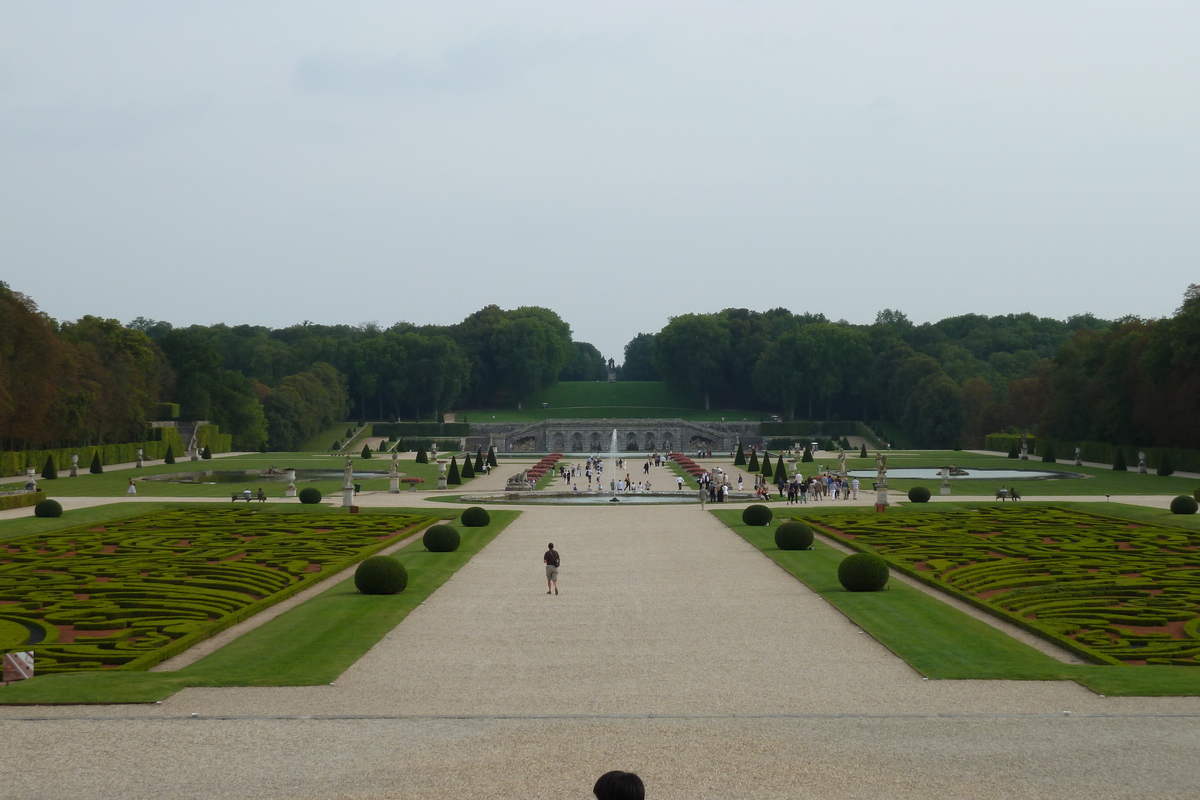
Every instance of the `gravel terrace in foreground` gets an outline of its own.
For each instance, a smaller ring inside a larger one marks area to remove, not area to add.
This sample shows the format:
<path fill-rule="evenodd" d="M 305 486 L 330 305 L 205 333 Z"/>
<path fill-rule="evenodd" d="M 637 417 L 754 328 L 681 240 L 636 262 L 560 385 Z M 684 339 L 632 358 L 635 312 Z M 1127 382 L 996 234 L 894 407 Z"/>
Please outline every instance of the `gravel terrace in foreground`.
<path fill-rule="evenodd" d="M 927 681 L 764 556 L 697 507 L 531 508 L 331 687 L 188 689 L 159 705 L 0 709 L 8 742 L 0 755 L 0 797 L 452 797 L 588 797 L 594 777 L 611 768 L 633 769 L 647 779 L 650 797 L 998 797 L 1193 797 L 1200 740 L 1200 698 L 1102 698 L 1070 682 Z M 547 596 L 541 555 L 550 540 L 564 554 L 559 596 Z"/>

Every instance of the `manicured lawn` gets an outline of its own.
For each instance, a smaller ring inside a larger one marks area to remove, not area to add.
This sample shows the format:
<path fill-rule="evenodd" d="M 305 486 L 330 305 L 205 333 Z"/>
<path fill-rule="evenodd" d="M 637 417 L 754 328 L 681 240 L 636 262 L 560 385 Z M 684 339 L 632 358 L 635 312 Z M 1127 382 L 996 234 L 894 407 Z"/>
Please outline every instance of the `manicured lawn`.
<path fill-rule="evenodd" d="M 845 555 L 818 540 L 811 551 L 781 551 L 775 547 L 773 536 L 781 517 L 777 508 L 776 518 L 769 527 L 751 527 L 741 524 L 741 509 L 722 509 L 711 512 L 738 533 L 925 676 L 936 679 L 1076 680 L 1096 692 L 1112 696 L 1125 696 L 1200 695 L 1200 669 L 1178 666 L 1065 665 L 928 595 L 893 579 L 882 593 L 853 593 L 843 590 L 836 578 L 837 566 Z M 818 510 L 805 515 L 817 518 L 823 514 Z M 888 515 L 902 512 L 890 508 Z M 1144 509 L 1135 509 L 1137 519 Z"/>
<path fill-rule="evenodd" d="M 409 585 L 403 593 L 391 596 L 366 596 L 358 594 L 351 579 L 342 582 L 241 637 L 186 668 L 173 672 L 70 673 L 44 676 L 0 688 L 0 704 L 154 702 L 188 686 L 317 685 L 331 682 L 368 650 L 519 515 L 517 511 L 491 511 L 492 522 L 487 528 L 462 529 L 462 546 L 453 553 L 427 553 L 419 539 L 396 554 L 409 571 Z M 448 508 L 443 517 L 462 513 Z"/>
<path fill-rule="evenodd" d="M 158 465 L 139 469 L 112 470 L 96 476 L 85 472 L 74 478 L 62 477 L 55 480 L 38 480 L 38 486 L 50 497 L 93 496 L 124 497 L 130 479 L 135 478 L 138 496 L 183 498 L 194 497 L 227 497 L 246 488 L 256 492 L 261 487 L 269 498 L 283 498 L 287 484 L 283 481 L 273 482 L 251 480 L 244 483 L 185 484 L 176 482 L 139 480 L 144 476 L 212 470 L 219 471 L 277 468 L 319 469 L 341 471 L 344 465 L 344 457 L 312 453 L 267 453 L 234 456 L 196 461 L 180 460 L 174 465 Z M 435 463 L 418 464 L 414 461 L 415 453 L 400 454 L 399 470 L 406 475 L 425 478 L 424 489 L 437 488 L 437 467 Z M 366 460 L 357 455 L 351 457 L 355 471 L 375 471 L 385 473 L 391 469 L 390 455 L 377 454 Z M 334 479 L 297 482 L 298 488 L 316 487 L 327 497 L 340 495 L 342 481 L 339 477 Z M 388 491 L 389 480 L 385 477 L 357 480 L 365 491 Z M 451 454 L 441 454 L 448 460 Z"/>

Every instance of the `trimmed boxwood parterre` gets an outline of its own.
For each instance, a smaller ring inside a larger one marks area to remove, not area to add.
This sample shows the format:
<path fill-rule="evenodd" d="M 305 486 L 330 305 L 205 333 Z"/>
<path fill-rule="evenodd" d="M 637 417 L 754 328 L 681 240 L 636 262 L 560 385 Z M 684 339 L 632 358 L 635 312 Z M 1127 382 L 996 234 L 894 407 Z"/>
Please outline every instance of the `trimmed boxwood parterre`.
<path fill-rule="evenodd" d="M 871 516 L 838 513 L 806 518 L 809 523 L 854 548 L 874 551 L 907 574 L 938 587 L 1100 663 L 1135 665 L 1155 664 L 1200 666 L 1200 532 L 1050 507 L 993 507 Z"/>
<path fill-rule="evenodd" d="M 33 649 L 37 674 L 97 669 L 145 669 L 382 549 L 412 531 L 436 521 L 432 517 L 403 514 L 352 516 L 332 513 L 264 514 L 249 510 L 181 509 L 0 541 L 0 651 Z"/>

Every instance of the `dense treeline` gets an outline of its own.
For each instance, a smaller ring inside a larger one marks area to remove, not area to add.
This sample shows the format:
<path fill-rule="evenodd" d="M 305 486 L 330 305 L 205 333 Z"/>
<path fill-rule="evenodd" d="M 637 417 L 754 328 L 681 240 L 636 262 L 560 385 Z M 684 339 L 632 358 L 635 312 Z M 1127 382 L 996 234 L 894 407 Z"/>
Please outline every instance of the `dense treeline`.
<path fill-rule="evenodd" d="M 760 313 L 743 309 L 675 317 L 656 335 L 639 334 L 626 348 L 626 375 L 633 364 L 640 375 L 658 371 L 674 388 L 695 393 L 709 405 L 778 411 L 784 418 L 884 420 L 898 427 L 913 444 L 946 448 L 959 441 L 968 446 L 982 446 L 984 434 L 1012 426 L 1037 429 L 1050 399 L 1042 384 L 1054 368 L 1053 356 L 1078 330 L 1093 334 L 1110 329 L 1110 323 L 1085 315 L 1063 322 L 1027 314 L 992 317 L 966 315 L 914 326 L 900 311 L 882 310 L 872 326 L 830 321 L 820 314 L 795 314 L 782 308 Z"/>
<path fill-rule="evenodd" d="M 784 418 L 881 420 L 898 427 L 912 444 L 930 447 L 981 447 L 988 432 L 1028 431 L 1063 440 L 1200 448 L 1200 287 L 1192 285 L 1174 317 L 1151 321 L 1128 318 L 1112 323 L 1087 314 L 1060 321 L 1026 314 L 989 317 L 969 314 L 915 326 L 900 311 L 882 310 L 872 325 L 858 326 L 779 308 L 762 313 L 740 309 L 675 317 L 657 335 L 640 334 L 626 347 L 625 375 L 659 373 L 675 388 L 694 393 L 708 404 L 778 411 Z"/>
<path fill-rule="evenodd" d="M 59 324 L 39 311 L 33 300 L 0 282 L 0 450 L 14 450 L 127 442 L 145 438 L 146 421 L 153 417 L 160 395 L 174 384 L 174 373 L 163 354 L 144 333 L 123 327 L 119 322 L 88 316 L 75 322 Z"/>
<path fill-rule="evenodd" d="M 1061 321 L 1025 314 L 990 317 L 969 314 L 915 326 L 900 311 L 882 310 L 871 325 L 853 325 L 817 314 L 737 309 L 675 317 L 658 333 L 640 333 L 628 344 L 618 373 L 621 380 L 663 380 L 710 406 L 760 410 L 792 418 L 881 421 L 911 444 L 929 447 L 982 446 L 985 434 L 1004 430 L 1027 431 L 1063 440 L 1200 448 L 1200 288 L 1192 285 L 1177 313 L 1168 319 L 1103 321 L 1087 314 Z M 604 380 L 608 367 L 594 345 L 573 341 L 569 325 L 550 309 L 486 307 L 454 325 L 328 326 L 304 323 L 281 329 L 223 325 L 179 327 L 142 318 L 127 325 L 91 316 L 61 324 L 40 313 L 30 299 L 0 284 L 0 444 L 5 450 L 140 440 L 161 402 L 179 403 L 181 419 L 209 419 L 234 436 L 235 449 L 293 449 L 348 416 L 378 420 L 438 420 L 449 409 L 517 406 L 558 380 Z"/>

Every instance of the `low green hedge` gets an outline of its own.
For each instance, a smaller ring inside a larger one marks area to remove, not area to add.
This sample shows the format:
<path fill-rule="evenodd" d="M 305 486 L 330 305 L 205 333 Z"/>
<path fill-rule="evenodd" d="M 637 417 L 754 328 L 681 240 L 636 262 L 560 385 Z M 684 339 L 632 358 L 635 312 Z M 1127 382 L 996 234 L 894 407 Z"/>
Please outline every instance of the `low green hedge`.
<path fill-rule="evenodd" d="M 44 491 L 39 490 L 35 492 L 24 492 L 13 494 L 0 495 L 0 510 L 4 510 L 34 506 L 46 498 Z"/>

